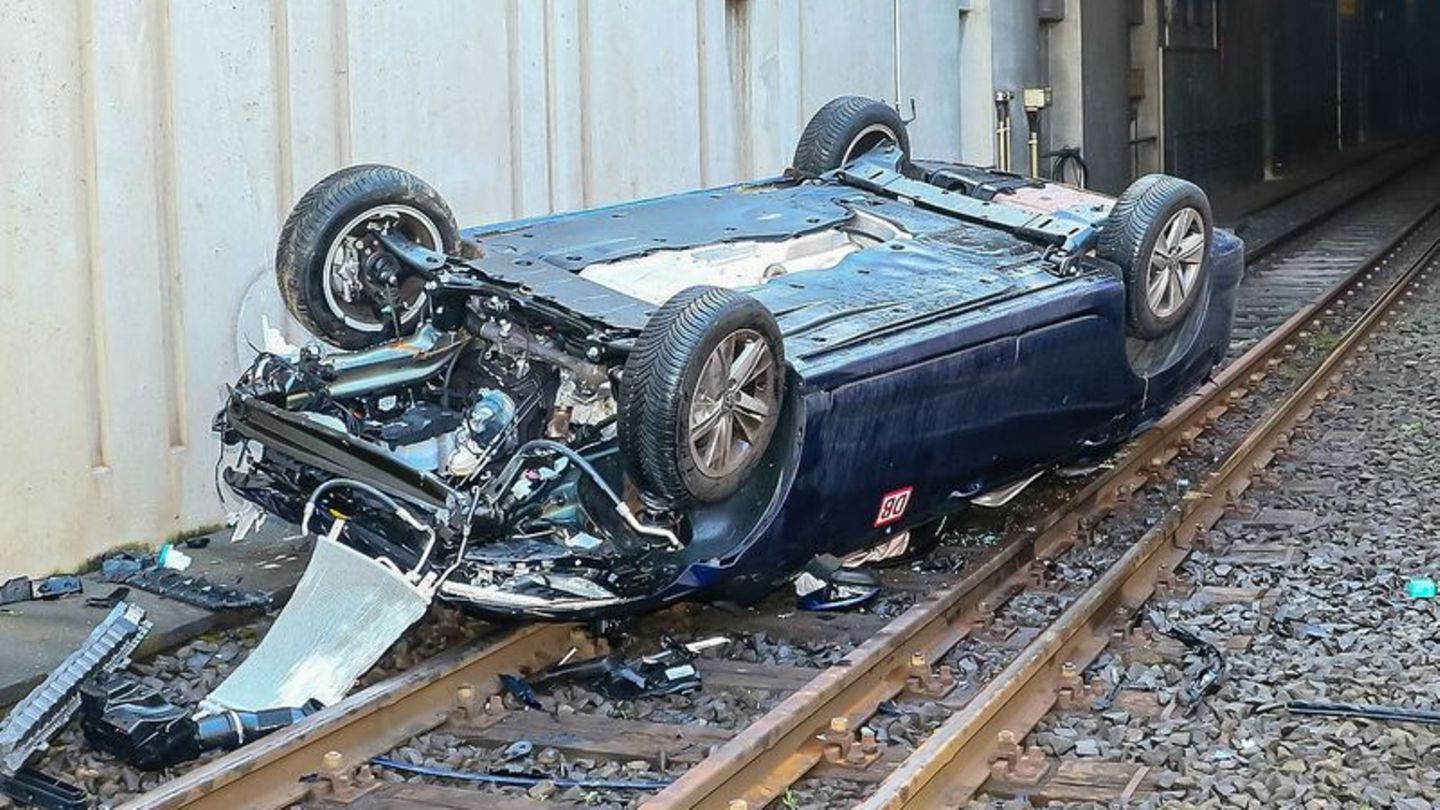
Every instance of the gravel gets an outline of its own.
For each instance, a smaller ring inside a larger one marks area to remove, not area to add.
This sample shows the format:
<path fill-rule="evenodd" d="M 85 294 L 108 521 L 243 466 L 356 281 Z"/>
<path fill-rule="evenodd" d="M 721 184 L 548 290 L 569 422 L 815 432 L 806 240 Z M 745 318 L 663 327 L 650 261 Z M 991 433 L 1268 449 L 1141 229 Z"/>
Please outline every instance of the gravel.
<path fill-rule="evenodd" d="M 1440 502 L 1433 497 L 1440 472 L 1433 458 L 1440 445 L 1440 292 L 1429 283 L 1395 327 L 1376 337 L 1340 389 L 1292 439 L 1290 449 L 1245 496 L 1247 510 L 1294 509 L 1320 516 L 1313 525 L 1260 525 L 1254 516 L 1230 518 L 1218 525 L 1212 550 L 1195 552 L 1181 574 L 1199 585 L 1264 589 L 1268 598 L 1240 603 L 1211 603 L 1191 597 L 1156 604 L 1165 620 L 1188 626 L 1223 648 L 1230 668 L 1226 682 L 1189 717 L 1180 706 L 1156 718 L 1125 713 L 1050 715 L 1029 740 L 1054 755 L 1150 765 L 1160 793 L 1150 799 L 1168 806 L 1239 807 L 1440 807 L 1440 727 L 1356 719 L 1294 716 L 1284 709 L 1290 700 L 1337 701 L 1434 709 L 1440 706 L 1435 629 L 1440 612 L 1437 601 L 1407 599 L 1406 584 L 1413 577 L 1440 577 L 1440 545 L 1433 541 L 1440 518 Z M 1198 663 L 1190 656 L 1156 663 L 1130 663 L 1125 686 L 1158 691 L 1163 706 Z M 1226 559 L 1225 548 L 1259 545 L 1290 550 L 1290 561 Z"/>

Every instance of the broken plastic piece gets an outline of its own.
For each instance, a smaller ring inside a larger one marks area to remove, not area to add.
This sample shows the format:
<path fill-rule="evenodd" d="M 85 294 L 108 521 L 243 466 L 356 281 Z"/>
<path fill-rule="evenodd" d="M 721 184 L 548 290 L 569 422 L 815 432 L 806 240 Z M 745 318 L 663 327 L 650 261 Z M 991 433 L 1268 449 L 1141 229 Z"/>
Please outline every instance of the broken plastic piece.
<path fill-rule="evenodd" d="M 319 709 L 315 703 L 296 709 L 286 708 L 252 712 L 227 712 L 193 720 L 187 711 L 170 703 L 158 691 L 131 675 L 123 673 L 88 682 L 82 687 L 81 724 L 87 740 L 92 745 L 139 769 L 154 770 L 189 761 L 205 751 L 217 749 L 230 750 L 298 721 Z"/>
<path fill-rule="evenodd" d="M 83 584 L 79 577 L 65 575 L 61 575 L 31 582 L 32 597 L 37 600 L 48 600 L 83 592 Z"/>
<path fill-rule="evenodd" d="M 130 592 L 130 588 L 121 586 L 114 589 L 105 596 L 92 596 L 87 598 L 85 602 L 86 606 L 91 607 L 103 608 L 108 610 L 113 608 L 118 604 L 128 599 Z"/>
<path fill-rule="evenodd" d="M 1202 655 L 1205 660 L 1203 668 L 1199 673 L 1182 691 L 1180 696 L 1188 711 L 1192 711 L 1200 703 L 1201 699 L 1217 690 L 1227 671 L 1227 663 L 1217 647 L 1194 632 L 1179 625 L 1169 624 L 1159 628 L 1162 634 L 1180 641 L 1185 647 Z"/>
<path fill-rule="evenodd" d="M 513 696 L 528 708 L 543 709 L 543 705 L 538 698 L 533 688 L 522 677 L 501 673 L 498 678 L 505 692 Z"/>
<path fill-rule="evenodd" d="M 172 544 L 166 543 L 161 546 L 156 557 L 156 562 L 159 567 L 179 571 L 183 571 L 190 567 L 193 561 L 191 557 L 175 548 Z"/>
<path fill-rule="evenodd" d="M 172 570 L 156 568 L 144 568 L 130 573 L 109 578 L 113 581 L 211 611 L 257 608 L 268 609 L 273 605 L 273 598 L 269 593 L 258 590 L 244 590 L 213 583 L 198 575 L 186 575 Z"/>
<path fill-rule="evenodd" d="M 1407 584 L 1407 596 L 1412 599 L 1434 599 L 1437 595 L 1437 585 L 1434 579 L 1427 578 L 1413 578 Z"/>
<path fill-rule="evenodd" d="M 231 710 L 261 711 L 276 706 L 301 706 L 314 699 L 326 707 L 342 699 L 360 675 L 370 669 L 399 636 L 425 613 L 434 594 L 411 585 L 399 571 L 340 543 L 334 537 L 344 522 L 336 521 L 331 536 L 318 536 L 312 557 L 291 598 L 256 649 L 200 704 L 203 711 L 215 713 Z"/>
<path fill-rule="evenodd" d="M 32 768 L 26 767 L 11 775 L 0 774 L 0 795 L 7 796 L 22 806 L 31 806 L 54 810 L 82 810 L 89 806 L 88 796 L 84 791 L 72 784 L 62 781 Z"/>
<path fill-rule="evenodd" d="M 154 566 L 154 559 L 149 555 L 140 555 L 122 552 L 103 559 L 101 568 L 102 577 L 108 580 L 117 581 L 122 577 Z"/>
<path fill-rule="evenodd" d="M 795 579 L 798 608 L 809 611 L 830 611 L 851 609 L 862 606 L 876 598 L 881 592 L 879 577 L 869 569 L 844 566 L 840 560 L 831 555 L 817 555 Z"/>
<path fill-rule="evenodd" d="M 555 666 L 529 683 L 531 687 L 542 688 L 568 682 L 586 682 L 608 699 L 623 700 L 685 693 L 700 689 L 702 684 L 698 671 L 692 663 L 701 651 L 728 642 L 723 636 L 685 644 L 681 644 L 668 637 L 662 640 L 662 651 L 626 662 L 618 654 L 572 662 Z"/>
<path fill-rule="evenodd" d="M 145 619 L 145 611 L 138 606 L 121 602 L 93 629 L 88 639 L 40 684 L 15 706 L 0 726 L 0 773 L 15 775 L 35 752 L 44 748 L 50 739 L 70 718 L 79 706 L 81 684 L 89 678 L 112 671 L 128 664 L 130 654 L 149 631 L 152 624 Z"/>
<path fill-rule="evenodd" d="M 18 576 L 6 581 L 0 587 L 0 605 L 4 605 L 28 601 L 33 597 L 30 578 L 23 576 Z"/>
<path fill-rule="evenodd" d="M 71 594 L 83 592 L 83 583 L 78 577 L 67 575 L 58 575 L 36 580 L 23 576 L 15 577 L 0 585 L 0 605 L 36 600 L 53 600 Z"/>
<path fill-rule="evenodd" d="M 1286 707 L 1292 713 L 1301 715 L 1347 717 L 1433 724 L 1440 724 L 1440 712 L 1428 710 L 1399 707 L 1344 703 L 1333 703 L 1314 701 L 1290 701 Z"/>

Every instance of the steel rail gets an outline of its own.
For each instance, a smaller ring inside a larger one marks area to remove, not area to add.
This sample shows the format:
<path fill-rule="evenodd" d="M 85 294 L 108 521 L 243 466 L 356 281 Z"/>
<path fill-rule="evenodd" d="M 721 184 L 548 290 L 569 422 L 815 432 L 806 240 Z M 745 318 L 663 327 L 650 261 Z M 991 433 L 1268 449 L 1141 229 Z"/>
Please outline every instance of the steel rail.
<path fill-rule="evenodd" d="M 1133 493 L 1186 447 L 1252 385 L 1259 383 L 1318 317 L 1371 277 L 1387 256 L 1440 211 L 1440 202 L 1424 211 L 1381 248 L 1372 253 L 1324 295 L 1301 308 L 1272 333 L 1244 353 L 1132 443 L 1114 469 L 1089 483 L 1064 505 L 1050 512 L 1030 530 L 1012 536 L 976 561 L 961 580 L 920 601 L 842 659 L 795 692 L 641 806 L 647 810 L 729 807 L 731 801 L 742 800 L 750 807 L 766 806 L 823 759 L 825 750 L 819 738 L 834 718 L 852 729 L 905 689 L 913 656 L 920 663 L 936 660 L 972 632 L 982 601 L 994 603 L 1030 576 L 1031 562 L 1056 556 L 1120 501 Z"/>
<path fill-rule="evenodd" d="M 121 806 L 125 810 L 187 808 L 230 809 L 244 807 L 284 807 L 306 798 L 312 791 L 338 793 L 363 791 L 366 785 L 354 776 L 354 769 L 376 756 L 444 723 L 458 711 L 472 710 L 486 697 L 499 693 L 497 675 L 508 672 L 539 671 L 575 646 L 587 655 L 595 652 L 592 642 L 573 624 L 532 624 L 514 630 L 497 639 L 482 640 L 437 655 L 401 674 L 371 686 L 295 724 L 201 766 Z"/>
<path fill-rule="evenodd" d="M 860 805 L 866 810 L 963 806 L 980 789 L 991 774 L 991 756 L 1000 735 L 1019 740 L 1052 708 L 1063 671 L 1082 669 L 1106 647 L 1115 608 L 1138 609 L 1152 593 L 1162 570 L 1179 566 L 1199 537 L 1212 528 L 1253 480 L 1288 443 L 1289 432 L 1329 395 L 1342 368 L 1400 300 L 1413 294 L 1407 289 L 1418 279 L 1428 277 L 1428 268 L 1440 254 L 1439 240 L 1397 278 L 1345 333 L 1316 369 L 1283 402 L 1254 427 L 1198 489 L 1176 505 L 1015 659 L 959 712 L 951 716 Z"/>

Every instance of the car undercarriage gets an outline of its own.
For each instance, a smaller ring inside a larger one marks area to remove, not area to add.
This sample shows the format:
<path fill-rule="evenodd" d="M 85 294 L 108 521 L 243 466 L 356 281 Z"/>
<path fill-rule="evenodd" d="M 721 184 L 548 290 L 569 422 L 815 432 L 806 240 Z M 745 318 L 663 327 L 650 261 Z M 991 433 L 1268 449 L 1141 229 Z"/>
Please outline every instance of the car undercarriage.
<path fill-rule="evenodd" d="M 356 549 L 429 593 L 486 614 L 540 618 L 618 615 L 717 592 L 761 594 L 821 554 L 847 555 L 879 544 L 902 549 L 894 534 L 976 502 L 1001 502 L 1045 467 L 1124 438 L 1208 370 L 1215 336 L 1229 321 L 1178 297 L 1160 336 L 1141 336 L 1126 324 L 1121 268 L 1095 247 L 1115 202 L 1101 195 L 960 164 L 910 161 L 902 134 L 853 142 L 827 164 L 768 180 L 459 232 L 442 200 L 419 180 L 389 167 L 353 167 L 327 179 L 296 206 L 277 257 L 282 292 L 301 323 L 333 345 L 290 346 L 273 331 L 214 421 L 223 446 L 219 480 L 250 507 Z M 1011 428 L 1035 437 L 1002 453 L 983 450 L 999 433 L 977 434 L 975 459 L 959 456 L 903 472 L 911 457 L 926 459 L 924 435 L 959 436 L 918 393 L 941 384 L 961 413 L 975 404 L 943 379 L 974 373 L 974 391 L 1024 402 Z M 1208 222 L 1170 218 L 1174 249 L 1163 258 L 1163 295 L 1211 296 L 1208 281 L 1181 273 L 1209 242 Z M 1077 393 L 1037 413 L 1039 433 L 1024 426 L 1025 415 L 1069 377 L 1084 341 L 1122 372 L 1102 388 L 1076 377 Z M 897 419 L 923 419 L 910 437 L 890 423 L 856 421 L 838 403 L 898 396 Z M 857 451 L 906 476 L 902 489 L 843 471 L 821 471 L 821 455 L 844 467 Z M 1056 371 L 1020 378 L 1003 366 L 1051 344 Z M 855 504 L 819 506 L 824 493 Z"/>

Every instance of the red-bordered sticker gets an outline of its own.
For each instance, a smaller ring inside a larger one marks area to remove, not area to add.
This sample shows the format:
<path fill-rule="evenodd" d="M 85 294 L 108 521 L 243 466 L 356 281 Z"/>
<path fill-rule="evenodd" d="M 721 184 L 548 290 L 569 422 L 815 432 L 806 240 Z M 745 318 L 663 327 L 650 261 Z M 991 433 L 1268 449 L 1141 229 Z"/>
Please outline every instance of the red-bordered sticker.
<path fill-rule="evenodd" d="M 913 485 L 888 492 L 883 495 L 877 516 L 874 523 L 874 527 L 880 527 L 900 520 L 907 510 L 913 490 Z"/>

